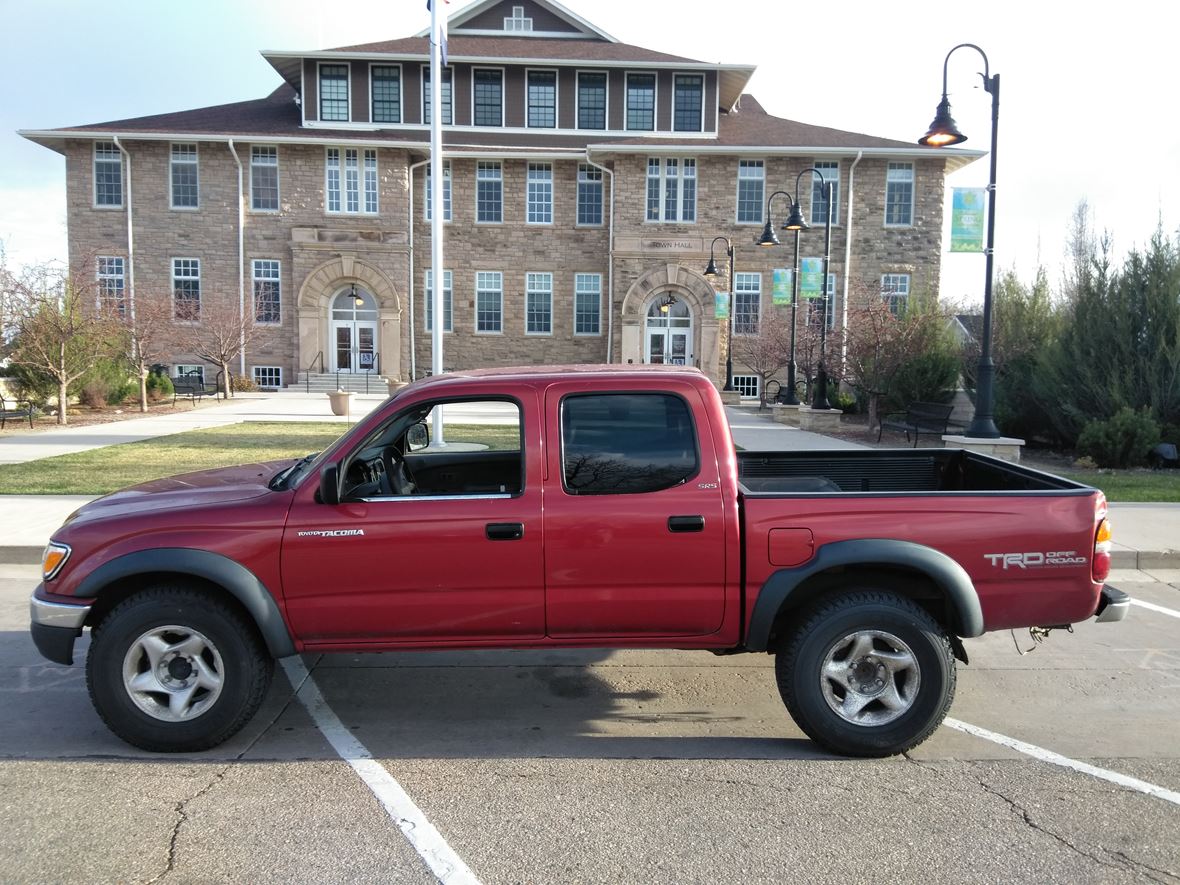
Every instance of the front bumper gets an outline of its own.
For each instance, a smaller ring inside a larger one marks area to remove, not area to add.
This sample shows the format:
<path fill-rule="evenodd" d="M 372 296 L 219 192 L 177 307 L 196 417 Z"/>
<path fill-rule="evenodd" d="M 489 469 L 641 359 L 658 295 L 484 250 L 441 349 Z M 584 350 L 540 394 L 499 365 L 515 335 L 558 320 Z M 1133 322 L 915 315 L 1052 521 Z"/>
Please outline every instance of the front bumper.
<path fill-rule="evenodd" d="M 51 662 L 67 665 L 73 665 L 73 648 L 76 638 L 81 635 L 83 625 L 91 609 L 89 604 L 76 605 L 45 601 L 34 595 L 30 600 L 30 630 L 33 641 L 39 652 Z"/>
<path fill-rule="evenodd" d="M 1098 607 L 1095 613 L 1096 623 L 1108 623 L 1121 621 L 1126 617 L 1130 604 L 1130 597 L 1118 589 L 1105 585 L 1102 590 Z"/>

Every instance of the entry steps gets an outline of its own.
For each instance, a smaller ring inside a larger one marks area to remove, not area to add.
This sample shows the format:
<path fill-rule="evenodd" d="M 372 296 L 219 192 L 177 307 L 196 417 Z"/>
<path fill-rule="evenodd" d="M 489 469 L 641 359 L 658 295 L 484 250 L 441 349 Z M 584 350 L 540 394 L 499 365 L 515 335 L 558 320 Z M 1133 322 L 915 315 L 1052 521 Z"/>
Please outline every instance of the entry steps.
<path fill-rule="evenodd" d="M 328 373 L 312 373 L 308 380 L 308 373 L 300 371 L 297 382 L 287 385 L 287 390 L 316 393 L 326 393 L 338 390 L 350 391 L 356 393 L 368 393 L 374 395 L 386 395 L 389 389 L 385 377 L 376 374 Z"/>

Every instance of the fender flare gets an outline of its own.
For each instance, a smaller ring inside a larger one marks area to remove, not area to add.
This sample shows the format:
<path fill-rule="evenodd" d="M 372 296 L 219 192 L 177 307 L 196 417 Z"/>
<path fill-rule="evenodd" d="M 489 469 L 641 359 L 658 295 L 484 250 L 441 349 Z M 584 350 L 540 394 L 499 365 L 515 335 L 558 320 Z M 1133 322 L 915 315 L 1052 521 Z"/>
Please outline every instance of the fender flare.
<path fill-rule="evenodd" d="M 765 582 L 759 592 L 750 621 L 745 646 L 752 651 L 767 651 L 771 631 L 778 613 L 800 587 L 813 576 L 833 568 L 845 566 L 899 566 L 922 573 L 933 581 L 948 602 L 953 616 L 949 629 L 959 637 L 977 637 L 985 631 L 981 606 L 971 578 L 958 562 L 936 549 L 911 542 L 887 539 L 864 539 L 835 542 L 821 547 L 813 558 L 800 567 L 779 569 Z"/>
<path fill-rule="evenodd" d="M 297 654 L 295 645 L 273 595 L 253 573 L 232 559 L 210 551 L 188 548 L 154 548 L 125 554 L 104 564 L 83 578 L 74 594 L 80 597 L 101 597 L 108 588 L 126 578 L 155 572 L 176 573 L 203 578 L 223 588 L 243 605 L 258 628 L 272 656 L 278 658 Z"/>

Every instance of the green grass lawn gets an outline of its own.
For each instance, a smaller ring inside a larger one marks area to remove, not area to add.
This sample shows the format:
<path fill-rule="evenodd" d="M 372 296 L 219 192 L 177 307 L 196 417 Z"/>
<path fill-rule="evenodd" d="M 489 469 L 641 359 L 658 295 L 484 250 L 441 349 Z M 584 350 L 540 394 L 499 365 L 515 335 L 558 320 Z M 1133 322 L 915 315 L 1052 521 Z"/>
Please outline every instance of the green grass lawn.
<path fill-rule="evenodd" d="M 1154 471 L 1142 469 L 1138 470 L 1089 470 L 1085 471 L 1069 470 L 1054 470 L 1061 476 L 1101 489 L 1110 502 L 1180 502 L 1180 470 L 1166 470 Z"/>
<path fill-rule="evenodd" d="M 0 494 L 103 494 L 134 484 L 175 474 L 242 463 L 298 457 L 324 449 L 351 426 L 344 423 L 246 423 L 198 430 L 137 442 L 110 446 L 81 453 L 42 459 L 22 464 L 0 465 Z"/>

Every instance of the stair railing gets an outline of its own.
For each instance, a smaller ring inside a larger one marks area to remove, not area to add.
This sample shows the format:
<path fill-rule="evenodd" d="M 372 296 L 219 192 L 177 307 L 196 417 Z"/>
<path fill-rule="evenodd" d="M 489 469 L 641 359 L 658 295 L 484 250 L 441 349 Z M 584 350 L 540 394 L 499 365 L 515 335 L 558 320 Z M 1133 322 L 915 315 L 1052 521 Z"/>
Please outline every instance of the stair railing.
<path fill-rule="evenodd" d="M 310 394 L 310 377 L 313 369 L 317 362 L 320 364 L 320 374 L 324 372 L 323 352 L 321 349 L 307 367 L 305 378 L 305 389 L 308 394 Z"/>

